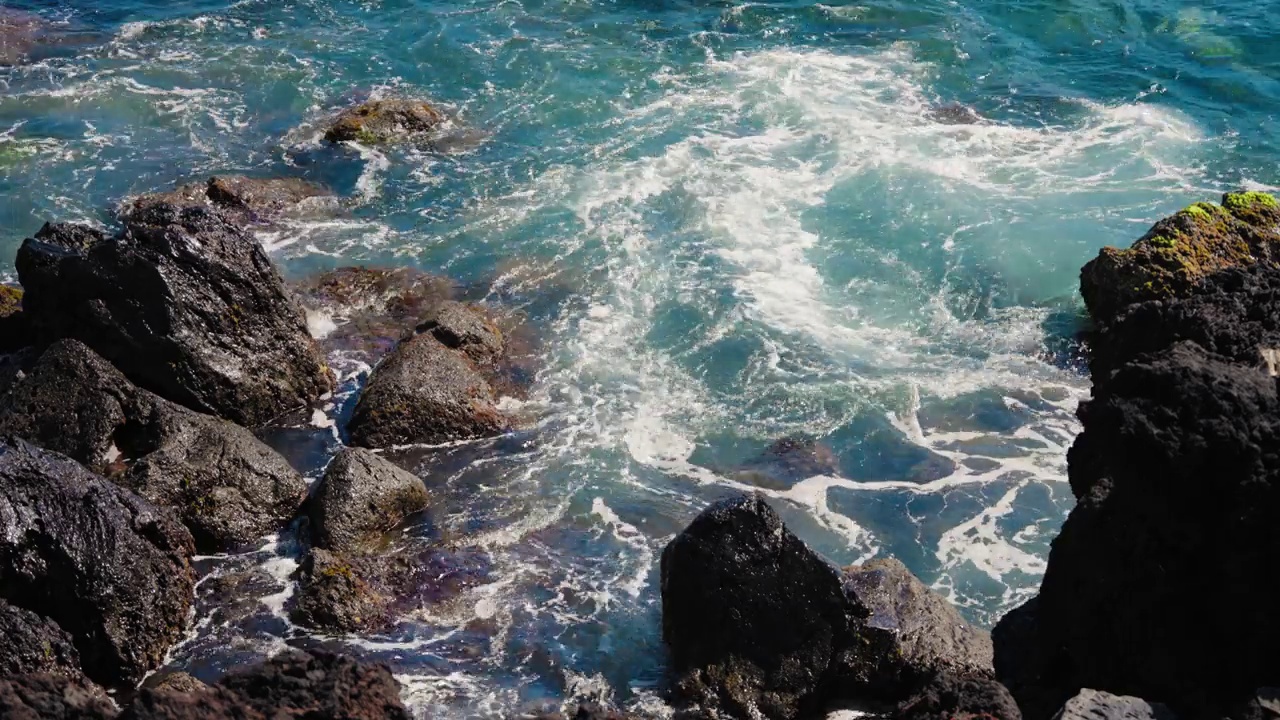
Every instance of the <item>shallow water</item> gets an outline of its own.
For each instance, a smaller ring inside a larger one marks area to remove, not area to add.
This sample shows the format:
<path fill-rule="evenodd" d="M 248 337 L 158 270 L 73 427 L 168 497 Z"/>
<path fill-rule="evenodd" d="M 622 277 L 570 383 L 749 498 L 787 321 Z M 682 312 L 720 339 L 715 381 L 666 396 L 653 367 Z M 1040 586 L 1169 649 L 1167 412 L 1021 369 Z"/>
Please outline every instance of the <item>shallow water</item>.
<path fill-rule="evenodd" d="M 284 619 L 298 550 L 290 532 L 247 556 L 206 559 L 196 627 L 172 663 L 211 680 L 227 667 L 302 641 L 344 644 L 392 663 L 419 714 L 488 717 L 589 696 L 657 709 L 663 670 L 656 563 L 667 540 L 713 499 L 759 488 L 803 538 L 840 563 L 893 554 L 983 625 L 1035 592 L 1050 542 L 1071 504 L 1064 455 L 1076 430 L 1073 407 L 1089 388 L 1069 340 L 1078 325 L 1077 269 L 1103 245 L 1130 243 L 1161 215 L 1229 189 L 1275 185 L 1280 148 L 1271 130 L 1280 97 L 1280 22 L 1262 3 L 1096 0 L 790 2 L 327 0 L 44 0 L 7 5 L 48 19 L 55 42 L 32 46 L 29 63 L 0 69 L 0 273 L 11 279 L 13 250 L 48 218 L 106 222 L 122 197 L 221 171 L 309 177 L 351 198 L 336 217 L 291 223 L 262 237 L 291 278 L 347 263 L 408 264 L 455 277 L 472 295 L 524 311 L 541 342 L 539 370 L 520 411 L 528 427 L 510 438 L 416 453 L 438 504 L 403 541 L 438 548 L 441 581 L 390 635 L 359 639 L 308 638 Z M 433 151 L 323 148 L 314 124 L 328 112 L 368 95 L 426 94 L 453 113 L 458 131 Z M 314 420 L 321 438 L 294 429 L 271 436 L 317 475 L 346 395 Z M 831 453 L 825 468 L 795 474 L 760 455 L 782 437 L 818 439 Z M 366 367 L 342 363 L 353 389 Z"/>

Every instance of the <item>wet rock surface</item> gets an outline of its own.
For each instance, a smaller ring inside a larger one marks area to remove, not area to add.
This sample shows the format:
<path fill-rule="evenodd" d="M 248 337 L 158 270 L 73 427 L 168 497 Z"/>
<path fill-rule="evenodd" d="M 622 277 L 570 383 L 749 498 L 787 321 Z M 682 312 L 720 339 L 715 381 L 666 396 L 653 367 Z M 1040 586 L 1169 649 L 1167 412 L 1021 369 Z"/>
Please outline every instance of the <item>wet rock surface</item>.
<path fill-rule="evenodd" d="M 340 554 L 313 548 L 304 560 L 299 572 L 299 591 L 291 612 L 292 620 L 303 626 L 337 634 L 371 633 L 387 630 L 399 617 L 417 608 L 450 601 L 466 590 L 489 581 L 489 558 L 481 552 L 432 547 L 424 548 L 411 546 L 391 548 L 380 554 Z"/>
<path fill-rule="evenodd" d="M 396 527 L 411 515 L 426 508 L 429 502 L 429 496 L 421 479 L 368 450 L 357 448 L 346 448 L 336 456 L 316 489 L 310 502 L 312 541 L 315 547 L 340 552 L 351 552 L 375 543 L 383 533 Z"/>
<path fill-rule="evenodd" d="M 409 268 L 344 267 L 327 272 L 299 284 L 297 290 L 310 315 L 317 321 L 326 325 L 320 335 L 320 343 L 327 351 L 352 355 L 354 359 L 373 364 L 392 351 L 400 340 L 412 334 L 422 322 L 434 316 L 440 306 L 455 297 L 456 287 L 451 280 Z"/>
<path fill-rule="evenodd" d="M 417 140 L 437 129 L 446 121 L 444 114 L 431 105 L 420 100 L 402 99 L 382 99 L 369 101 L 340 112 L 324 132 L 324 139 L 330 143 L 355 142 L 370 145 L 404 142 Z"/>
<path fill-rule="evenodd" d="M 187 692 L 163 688 L 143 691 L 135 702 L 120 715 L 120 720 L 185 720 L 189 718 L 239 718 L 245 720 L 293 718 L 342 718 L 352 720 L 408 720 L 410 716 L 401 702 L 399 685 L 385 665 L 361 662 L 349 656 L 317 651 L 289 651 L 259 665 L 232 671 L 214 686 Z"/>
<path fill-rule="evenodd" d="M 260 424 L 288 410 L 310 404 L 331 388 L 331 377 L 307 329 L 301 310 L 256 240 L 209 209 L 159 204 L 131 214 L 125 233 L 114 239 L 88 227 L 64 224 L 48 225 L 21 246 L 16 263 L 25 290 L 24 309 L 37 333 L 47 342 L 67 337 L 80 340 L 111 362 L 135 383 L 179 404 L 249 426 Z"/>
<path fill-rule="evenodd" d="M 333 196 L 327 189 L 300 178 L 254 178 L 240 175 L 212 176 L 207 182 L 184 184 L 171 191 L 147 194 L 131 199 L 124 204 L 122 215 L 126 221 L 133 215 L 144 216 L 149 210 L 164 206 L 183 208 L 209 208 L 215 210 L 228 220 L 238 224 L 246 225 L 271 223 L 297 210 L 308 201 Z"/>
<path fill-rule="evenodd" d="M 926 597 L 928 590 L 897 564 L 886 562 L 855 569 L 848 578 L 787 530 L 773 510 L 757 495 L 726 500 L 711 506 L 665 549 L 661 563 L 664 638 L 670 650 L 674 680 L 673 700 L 698 716 L 792 718 L 808 716 L 834 700 L 893 704 L 906 699 L 942 668 L 989 678 L 989 649 L 979 632 L 970 628 L 939 598 Z"/>
<path fill-rule="evenodd" d="M 222 419 L 196 413 L 134 386 L 104 359 L 77 341 L 65 340 L 51 346 L 24 379 L 0 403 L 0 432 L 7 432 L 74 459 L 109 476 L 157 505 L 173 509 L 192 533 L 201 552 L 227 551 L 254 544 L 263 536 L 279 530 L 299 510 L 308 489 L 304 480 L 284 459 L 243 428 Z"/>
<path fill-rule="evenodd" d="M 0 717 L 9 720 L 110 720 L 117 715 L 116 707 L 100 690 L 84 680 L 49 674 L 30 674 L 15 676 L 0 676 Z"/>
<path fill-rule="evenodd" d="M 82 677 L 79 667 L 79 656 L 69 635 L 54 622 L 33 612 L 15 607 L 0 598 L 0 677 L 28 674 L 48 673 L 74 678 Z"/>
<path fill-rule="evenodd" d="M 348 428 L 351 444 L 359 447 L 382 448 L 412 444 L 435 444 L 502 434 L 511 427 L 511 420 L 497 407 L 498 395 L 472 359 L 462 351 L 448 347 L 429 332 L 405 340 L 374 371 L 354 411 Z"/>
<path fill-rule="evenodd" d="M 169 646 L 182 635 L 193 596 L 194 580 L 189 561 L 194 550 L 190 535 L 171 514 L 93 474 L 71 460 L 16 440 L 0 440 L 0 596 L 16 607 L 36 610 L 58 624 L 73 640 L 86 675 L 104 685 L 118 687 L 136 683 L 150 670 L 160 665 Z"/>
<path fill-rule="evenodd" d="M 1280 635 L 1269 594 L 1260 591 L 1259 578 L 1280 556 L 1280 538 L 1273 530 L 1280 513 L 1280 405 L 1275 374 L 1275 290 L 1280 283 L 1271 255 L 1277 207 L 1270 195 L 1228 195 L 1223 206 L 1197 206 L 1157 225 L 1120 264 L 1107 249 L 1082 278 L 1099 330 L 1093 340 L 1094 396 L 1078 410 L 1084 429 L 1069 453 L 1070 484 L 1078 502 L 1053 546 L 1039 596 L 1001 619 L 994 632 L 996 670 L 1030 720 L 1048 719 L 1083 688 L 1163 702 L 1179 717 L 1220 717 L 1280 677 L 1280 660 L 1273 651 Z M 1190 271 L 1170 272 L 1154 246 L 1154 232 L 1182 228 L 1178 242 L 1214 255 Z M 1098 268 L 1143 274 L 1163 283 L 1158 297 L 1100 288 Z M 1189 229 L 1207 218 L 1216 223 L 1213 232 Z M 1227 241 L 1234 256 L 1209 243 Z"/>

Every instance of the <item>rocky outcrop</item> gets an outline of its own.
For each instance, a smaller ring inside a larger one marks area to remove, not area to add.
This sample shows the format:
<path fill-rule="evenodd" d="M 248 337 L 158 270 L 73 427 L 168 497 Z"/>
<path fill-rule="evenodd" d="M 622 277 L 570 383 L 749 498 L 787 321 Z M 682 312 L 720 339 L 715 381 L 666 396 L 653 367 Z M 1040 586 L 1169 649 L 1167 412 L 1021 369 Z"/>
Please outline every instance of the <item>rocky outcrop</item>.
<path fill-rule="evenodd" d="M 372 145 L 413 141 L 431 133 L 446 122 L 445 115 L 428 103 L 419 100 L 403 99 L 384 99 L 369 101 L 340 112 L 325 131 L 324 138 L 330 143 L 351 142 Z"/>
<path fill-rule="evenodd" d="M 119 720 L 194 720 L 232 718 L 243 720 L 260 720 L 288 718 L 342 718 L 346 720 L 410 720 L 399 696 L 399 685 L 385 665 L 361 662 L 349 656 L 317 651 L 310 652 L 290 651 L 256 666 L 232 671 L 214 686 L 188 691 L 162 688 L 142 691 L 134 703 L 121 714 Z"/>
<path fill-rule="evenodd" d="M 7 720 L 110 720 L 118 715 L 115 706 L 100 690 L 84 680 L 49 674 L 31 674 L 18 676 L 0 676 L 0 718 Z"/>
<path fill-rule="evenodd" d="M 1140 698 L 1128 696 L 1118 696 L 1090 689 L 1084 689 L 1068 701 L 1054 717 L 1054 720 L 1175 720 L 1175 716 L 1163 705 L 1150 703 Z"/>
<path fill-rule="evenodd" d="M 14 606 L 36 611 L 57 623 L 73 640 L 85 674 L 101 684 L 117 687 L 131 685 L 160 664 L 169 646 L 181 636 L 193 598 L 194 580 L 189 560 L 194 550 L 190 534 L 169 513 L 91 473 L 67 458 L 35 448 L 23 441 L 0 440 L 0 596 Z"/>
<path fill-rule="evenodd" d="M 1260 584 L 1280 555 L 1280 538 L 1274 530 L 1280 507 L 1280 398 L 1277 394 L 1275 352 L 1280 335 L 1275 289 L 1280 288 L 1280 270 L 1273 262 L 1276 202 L 1268 196 L 1249 193 L 1227 196 L 1222 207 L 1201 205 L 1160 223 L 1130 251 L 1107 251 L 1085 271 L 1083 289 L 1099 328 L 1092 343 L 1094 394 L 1078 411 L 1084 429 L 1069 453 L 1069 478 L 1078 502 L 1054 543 L 1039 596 L 1003 618 L 994 631 L 996 669 L 1029 720 L 1048 719 L 1084 687 L 1165 703 L 1179 717 L 1220 717 L 1255 692 L 1280 680 L 1280 625 Z M 1121 284 L 1117 273 L 1158 279 L 1157 297 Z M 1179 269 L 1164 261 L 1197 252 L 1200 264 Z M 1157 235 L 1172 242 L 1163 254 Z"/>
<path fill-rule="evenodd" d="M 209 209 L 158 204 L 132 214 L 122 236 L 111 238 L 84 225 L 48 225 L 21 246 L 16 263 L 25 291 L 24 310 L 38 335 L 48 342 L 67 337 L 80 340 L 111 362 L 135 383 L 184 406 L 251 426 L 260 424 L 292 408 L 310 404 L 331 388 L 331 378 L 309 334 L 301 311 L 260 246 L 252 237 Z"/>
<path fill-rule="evenodd" d="M 79 667 L 79 656 L 69 635 L 53 622 L 33 612 L 15 607 L 0 597 L 0 678 L 25 674 L 49 673 L 74 678 L 82 677 Z"/>
<path fill-rule="evenodd" d="M 196 413 L 134 386 L 106 361 L 78 341 L 66 340 L 51 345 L 27 376 L 0 403 L 0 433 L 9 433 L 70 457 L 106 475 L 158 505 L 173 509 L 192 533 L 201 552 L 230 551 L 247 546 L 280 529 L 300 508 L 308 490 L 305 482 L 287 461 L 248 431 L 228 421 Z"/>
<path fill-rule="evenodd" d="M 1021 720 L 1021 714 L 1013 698 L 1007 689 L 997 681 L 987 677 L 957 674 L 945 672 L 928 681 L 924 687 L 909 699 L 899 705 L 892 716 L 896 720 Z"/>
<path fill-rule="evenodd" d="M 410 716 L 401 704 L 399 684 L 385 665 L 360 662 L 351 657 L 316 650 L 309 653 L 296 651 L 280 655 L 259 666 L 228 674 L 217 685 L 243 697 L 250 706 L 269 716 L 318 717 L 348 718 L 352 720 L 408 720 Z"/>
<path fill-rule="evenodd" d="M 356 448 L 346 448 L 335 457 L 313 495 L 310 508 L 312 540 L 315 547 L 340 552 L 352 552 L 376 542 L 383 533 L 396 527 L 411 515 L 428 507 L 429 496 L 421 479 L 368 450 Z"/>
<path fill-rule="evenodd" d="M 905 700 L 943 669 L 989 678 L 989 647 L 979 632 L 969 627 L 896 563 L 886 562 L 854 569 L 847 577 L 795 537 L 760 496 L 724 500 L 705 511 L 663 551 L 661 566 L 664 639 L 670 649 L 675 679 L 674 699 L 678 704 L 695 706 L 708 717 L 756 717 L 789 719 L 807 715 L 835 700 L 895 704 Z"/>
<path fill-rule="evenodd" d="M 127 220 L 134 215 L 142 215 L 159 206 L 171 206 L 181 208 L 211 208 L 234 223 L 246 225 L 271 223 L 297 210 L 307 201 L 332 196 L 331 192 L 316 184 L 297 178 L 253 178 L 240 175 L 212 176 L 207 182 L 184 184 L 171 191 L 141 195 L 126 202 L 122 209 L 122 216 Z"/>
<path fill-rule="evenodd" d="M 348 429 L 352 445 L 375 449 L 411 444 L 434 444 L 501 434 L 511 428 L 513 422 L 497 407 L 498 394 L 491 383 L 494 361 L 502 355 L 502 334 L 475 311 L 455 304 L 445 304 L 434 318 L 424 323 L 423 333 L 405 340 L 375 369 L 353 413 Z"/>
<path fill-rule="evenodd" d="M 1081 274 L 1081 292 L 1094 321 L 1106 325 L 1121 311 L 1136 303 L 1151 300 L 1171 300 L 1185 298 L 1219 271 L 1258 264 L 1273 265 L 1280 260 L 1280 205 L 1274 197 L 1263 193 L 1247 192 L 1225 194 L 1222 205 L 1198 203 L 1158 223 L 1129 249 L 1104 248 L 1098 258 L 1085 265 Z"/>

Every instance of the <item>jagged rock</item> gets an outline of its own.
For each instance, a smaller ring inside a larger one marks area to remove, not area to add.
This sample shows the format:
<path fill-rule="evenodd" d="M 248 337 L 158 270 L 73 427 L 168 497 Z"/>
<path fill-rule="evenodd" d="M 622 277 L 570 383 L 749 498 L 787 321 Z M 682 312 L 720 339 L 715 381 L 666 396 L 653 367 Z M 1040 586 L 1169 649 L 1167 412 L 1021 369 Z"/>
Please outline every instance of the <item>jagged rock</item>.
<path fill-rule="evenodd" d="M 1150 703 L 1140 698 L 1129 696 L 1118 696 L 1090 689 L 1083 689 L 1077 695 L 1070 699 L 1054 717 L 1054 720 L 1174 720 L 1175 716 L 1165 707 L 1158 703 Z"/>
<path fill-rule="evenodd" d="M 459 350 L 480 366 L 498 362 L 505 351 L 505 342 L 500 330 L 476 308 L 453 302 L 446 302 L 439 307 L 434 316 L 424 322 L 420 329 L 429 333 L 447 347 Z"/>
<path fill-rule="evenodd" d="M 229 551 L 252 544 L 286 524 L 301 506 L 307 491 L 306 481 L 283 458 L 243 428 L 225 420 L 193 412 L 134 386 L 105 360 L 76 340 L 63 340 L 51 346 L 28 374 L 0 403 L 0 433 L 10 433 L 67 456 L 107 475 L 155 504 L 173 509 L 192 533 L 201 552 Z"/>
<path fill-rule="evenodd" d="M 910 699 L 900 704 L 893 714 L 894 720 L 1021 720 L 1022 716 L 1013 698 L 1005 687 L 989 677 L 956 674 L 945 672 L 935 677 Z"/>
<path fill-rule="evenodd" d="M 1106 332 L 1096 335 L 1091 344 L 1091 369 L 1095 383 L 1105 382 L 1114 370 L 1143 354 L 1160 351 L 1180 340 L 1190 340 L 1204 348 L 1242 365 L 1266 368 L 1272 373 L 1280 371 L 1274 354 L 1269 358 L 1266 352 L 1280 348 L 1280 268 L 1263 265 L 1253 265 L 1246 268 L 1233 268 L 1203 279 L 1195 294 L 1180 301 L 1149 301 L 1131 305 L 1118 315 Z"/>
<path fill-rule="evenodd" d="M 953 606 L 914 576 L 902 563 L 894 559 L 878 559 L 845 570 L 846 590 L 872 613 L 865 621 L 869 631 L 883 631 L 889 636 L 885 641 L 895 645 L 895 651 L 885 657 L 888 663 L 879 667 L 869 680 L 875 691 L 896 695 L 907 693 L 927 677 L 943 673 L 956 677 L 991 677 L 993 651 L 990 635 L 969 625 Z"/>
<path fill-rule="evenodd" d="M 331 388 L 331 378 L 309 334 L 301 311 L 260 246 L 251 236 L 208 209 L 159 204 L 131 213 L 125 233 L 113 239 L 88 227 L 62 224 L 48 225 L 21 246 L 15 263 L 26 292 L 23 308 L 38 335 L 48 341 L 69 337 L 80 340 L 111 362 L 135 383 L 184 406 L 248 425 L 258 425 L 292 408 L 310 404 Z"/>
<path fill-rule="evenodd" d="M 1241 702 L 1226 715 L 1231 720 L 1280 720 L 1280 688 L 1269 687 L 1257 689 L 1247 700 Z"/>
<path fill-rule="evenodd" d="M 299 592 L 290 616 L 300 625 L 336 634 L 366 633 L 384 631 L 397 618 L 415 608 L 448 601 L 468 589 L 488 582 L 489 558 L 478 552 L 409 546 L 381 555 L 346 554 L 342 555 L 314 548 L 304 561 L 299 573 Z"/>
<path fill-rule="evenodd" d="M 999 622 L 995 634 L 997 672 L 1031 720 L 1049 717 L 1082 687 L 1161 700 L 1180 716 L 1205 715 L 1280 676 L 1280 629 L 1269 594 L 1259 591 L 1258 572 L 1280 558 L 1280 536 L 1273 531 L 1280 512 L 1280 406 L 1275 379 L 1265 370 L 1235 364 L 1184 341 L 1126 364 L 1094 389 L 1095 397 L 1079 410 L 1084 430 L 1069 454 L 1070 479 L 1079 501 L 1054 544 L 1038 599 Z M 1206 578 L 1206 592 L 1191 592 L 1199 578 Z"/>
<path fill-rule="evenodd" d="M 0 285 L 0 353 L 7 353 L 16 351 L 26 347 L 31 344 L 33 340 L 27 318 L 22 309 L 23 290 L 5 285 Z"/>
<path fill-rule="evenodd" d="M 33 612 L 15 607 L 0 598 L 0 677 L 45 673 L 61 675 L 72 678 L 81 678 L 79 657 L 69 635 L 54 622 Z"/>
<path fill-rule="evenodd" d="M 432 444 L 501 434 L 511 428 L 511 421 L 497 406 L 497 394 L 472 360 L 461 351 L 445 346 L 430 332 L 403 341 L 374 371 L 354 411 L 348 428 L 351 444 L 359 447 L 380 448 L 419 443 Z"/>
<path fill-rule="evenodd" d="M 325 140 L 332 143 L 351 142 L 373 145 L 408 141 L 436 130 L 445 122 L 445 115 L 426 102 L 406 99 L 386 99 L 369 101 L 343 111 L 336 117 L 325 133 Z"/>
<path fill-rule="evenodd" d="M 273 222 L 293 211 L 308 200 L 332 196 L 331 192 L 316 184 L 297 178 L 254 178 L 238 175 L 211 177 L 207 182 L 184 184 L 171 191 L 141 195 L 126 202 L 121 215 L 127 220 L 132 215 L 145 212 L 157 206 L 194 207 L 215 209 L 227 219 L 239 224 L 260 224 Z"/>
<path fill-rule="evenodd" d="M 676 674 L 674 697 L 679 704 L 698 706 L 705 716 L 792 718 L 811 713 L 833 700 L 900 703 L 941 668 L 989 673 L 984 640 L 952 611 L 947 613 L 919 582 L 902 576 L 906 569 L 888 562 L 855 569 L 848 578 L 788 531 L 774 511 L 758 495 L 725 500 L 708 508 L 665 548 L 661 564 L 664 639 L 671 651 L 671 665 Z"/>
<path fill-rule="evenodd" d="M 193 598 L 194 580 L 189 560 L 194 550 L 191 536 L 171 514 L 93 474 L 67 458 L 37 448 L 19 440 L 0 440 L 0 596 L 16 607 L 37 610 L 55 622 L 72 637 L 86 675 L 105 686 L 119 687 L 133 684 L 161 663 L 169 646 L 181 636 Z"/>
<path fill-rule="evenodd" d="M 399 684 L 385 665 L 361 662 L 349 656 L 317 651 L 289 651 L 256 666 L 232 671 L 216 685 L 191 695 L 171 690 L 144 690 L 132 706 L 126 709 L 119 720 L 196 720 L 220 718 L 247 720 L 295 718 L 361 720 L 409 720 L 410 715 L 401 702 Z"/>
<path fill-rule="evenodd" d="M 36 674 L 16 676 L 0 676 L 0 718 L 7 720 L 110 720 L 117 715 L 115 706 L 100 690 L 85 680 L 50 674 Z"/>
<path fill-rule="evenodd" d="M 348 447 L 338 454 L 328 468 L 311 501 L 312 540 L 316 547 L 339 552 L 354 551 L 377 540 L 381 534 L 396 527 L 409 516 L 428 507 L 429 496 L 421 479 L 368 450 Z"/>
<path fill-rule="evenodd" d="M 1250 192 L 1225 194 L 1222 206 L 1200 202 L 1158 223 L 1129 249 L 1104 248 L 1096 259 L 1085 265 L 1081 274 L 1081 292 L 1094 321 L 1105 326 L 1128 306 L 1142 301 L 1179 299 L 1188 296 L 1207 278 L 1220 271 L 1258 264 L 1275 265 L 1280 256 L 1280 205 L 1274 197 L 1263 193 Z"/>

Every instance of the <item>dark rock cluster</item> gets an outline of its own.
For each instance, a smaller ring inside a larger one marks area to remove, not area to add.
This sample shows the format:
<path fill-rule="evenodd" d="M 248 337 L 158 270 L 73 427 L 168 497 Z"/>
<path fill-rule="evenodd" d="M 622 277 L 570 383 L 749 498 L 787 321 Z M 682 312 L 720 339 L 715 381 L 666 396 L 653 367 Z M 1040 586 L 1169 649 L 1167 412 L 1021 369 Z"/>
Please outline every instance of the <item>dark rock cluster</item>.
<path fill-rule="evenodd" d="M 1084 688 L 1164 704 L 1180 718 L 1225 717 L 1257 695 L 1258 689 L 1280 685 L 1280 627 L 1270 593 L 1262 590 L 1280 558 L 1280 405 L 1276 376 L 1280 329 L 1279 209 L 1273 197 L 1256 193 L 1227 194 L 1222 206 L 1199 204 L 1159 224 L 1130 250 L 1108 249 L 1082 273 L 1082 290 L 1097 326 L 1092 338 L 1093 397 L 1078 411 L 1084 429 L 1069 454 L 1070 479 L 1078 504 L 1055 541 L 1039 596 L 1006 616 L 994 631 L 996 671 L 1031 720 L 1049 718 Z M 1063 716 L 1148 717 L 1112 702 L 1100 711 L 1097 699 L 1068 705 Z"/>
<path fill-rule="evenodd" d="M 784 526 L 775 512 L 760 496 L 744 496 L 714 504 L 671 542 L 662 555 L 663 634 L 671 653 L 674 700 L 692 717 L 789 719 L 815 716 L 834 703 L 865 705 L 887 712 L 902 703 L 905 712 L 945 714 L 963 707 L 984 705 L 972 711 L 1012 720 L 1019 718 L 1009 696 L 992 678 L 990 638 L 970 625 L 896 561 L 881 561 L 841 571 L 811 550 Z"/>

